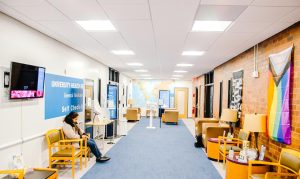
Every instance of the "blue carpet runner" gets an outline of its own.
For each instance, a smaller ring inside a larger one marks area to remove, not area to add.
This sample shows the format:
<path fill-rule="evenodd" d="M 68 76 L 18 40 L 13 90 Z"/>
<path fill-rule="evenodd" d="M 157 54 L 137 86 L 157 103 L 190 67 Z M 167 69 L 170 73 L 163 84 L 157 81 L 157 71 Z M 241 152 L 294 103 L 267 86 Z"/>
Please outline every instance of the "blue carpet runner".
<path fill-rule="evenodd" d="M 221 177 L 201 149 L 193 147 L 195 140 L 182 121 L 179 121 L 179 125 L 165 125 L 164 123 L 160 129 L 158 118 L 153 121 L 157 129 L 146 129 L 150 120 L 146 119 L 142 119 L 138 124 L 109 151 L 106 155 L 112 158 L 108 163 L 96 163 L 81 179 L 221 179 Z"/>

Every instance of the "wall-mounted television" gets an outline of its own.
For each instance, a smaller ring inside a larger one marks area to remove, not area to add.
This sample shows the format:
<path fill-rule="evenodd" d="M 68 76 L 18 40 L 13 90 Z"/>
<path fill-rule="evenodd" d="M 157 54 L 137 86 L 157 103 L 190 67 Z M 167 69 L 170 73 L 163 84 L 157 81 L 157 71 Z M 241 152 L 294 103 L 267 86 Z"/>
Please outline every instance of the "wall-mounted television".
<path fill-rule="evenodd" d="M 44 88 L 45 72 L 45 68 L 31 65 L 14 62 L 11 63 L 11 64 L 10 95 L 10 99 L 15 99 L 36 98 L 43 98 L 44 94 Z"/>

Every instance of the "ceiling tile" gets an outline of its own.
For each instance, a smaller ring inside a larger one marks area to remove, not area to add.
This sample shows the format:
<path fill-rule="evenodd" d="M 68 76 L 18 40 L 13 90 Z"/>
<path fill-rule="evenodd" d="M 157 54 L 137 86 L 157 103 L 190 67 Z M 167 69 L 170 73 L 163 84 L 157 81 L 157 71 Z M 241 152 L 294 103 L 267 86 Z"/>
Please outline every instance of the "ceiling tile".
<path fill-rule="evenodd" d="M 131 19 L 129 20 L 138 19 L 150 19 L 150 17 L 149 8 L 147 4 L 103 4 L 102 7 L 104 8 L 108 15 L 110 19 L 118 19 L 116 20 L 123 19 Z"/>
<path fill-rule="evenodd" d="M 150 2 L 152 19 L 153 23 L 157 48 L 158 57 L 161 62 L 163 69 L 166 66 L 175 66 L 174 61 L 180 57 L 184 44 L 186 38 L 188 34 L 191 30 L 194 19 L 194 16 L 197 10 L 198 1 L 193 1 L 191 0 L 186 3 L 183 1 L 176 1 L 170 6 L 171 1 L 152 0 Z"/>
<path fill-rule="evenodd" d="M 127 20 L 125 21 L 116 21 L 116 23 L 122 35 L 127 43 L 131 49 L 138 53 L 135 54 L 140 61 L 141 59 L 143 63 L 147 61 L 148 64 L 155 64 L 157 65 L 159 63 L 153 63 L 153 60 L 156 60 L 156 54 L 154 37 L 152 25 L 150 20 Z"/>
<path fill-rule="evenodd" d="M 148 2 L 148 0 L 96 0 L 102 4 L 138 4 L 143 3 L 147 4 Z"/>
<path fill-rule="evenodd" d="M 201 5 L 198 10 L 196 17 L 196 20 L 210 20 L 229 21 L 233 21 L 248 7 L 246 6 L 221 6 L 205 5 Z"/>
<path fill-rule="evenodd" d="M 276 21 L 290 12 L 296 8 L 294 7 L 265 7 L 249 6 L 240 16 L 238 19 L 239 22 L 274 22 Z"/>
<path fill-rule="evenodd" d="M 234 22 L 232 26 L 229 28 L 228 32 L 235 33 L 235 32 L 239 33 L 252 32 L 252 33 L 259 32 L 265 29 L 271 25 L 273 23 L 267 22 Z"/>
<path fill-rule="evenodd" d="M 222 33 L 223 32 L 190 32 L 188 36 L 186 42 L 185 47 L 184 45 L 184 50 L 197 50 L 204 51 L 208 50 L 208 49 L 216 40 Z"/>
<path fill-rule="evenodd" d="M 295 23 L 299 21 L 300 21 L 300 7 L 297 8 L 285 16 L 279 21 L 283 22 L 288 22 Z"/>
<path fill-rule="evenodd" d="M 118 32 L 89 32 L 89 34 L 93 37 L 110 51 L 111 50 L 121 50 L 128 49 L 128 48 L 125 42 L 121 36 Z"/>
<path fill-rule="evenodd" d="M 107 17 L 104 11 L 97 2 L 98 1 L 92 0 L 48 0 L 50 3 L 66 15 L 71 19 L 76 20 L 93 20 L 97 19 L 101 20 L 103 19 L 107 19 Z"/>
<path fill-rule="evenodd" d="M 212 5 L 248 5 L 254 0 L 201 0 L 201 4 Z"/>
<path fill-rule="evenodd" d="M 15 9 L 24 15 L 32 19 L 33 20 L 37 20 L 54 21 L 63 20 L 67 20 L 67 18 L 60 12 L 49 4 L 45 2 L 37 6 L 14 6 L 13 8 Z"/>
<path fill-rule="evenodd" d="M 0 2 L 2 2 L 6 4 L 6 5 L 13 6 L 38 6 L 44 3 L 44 0 L 0 0 Z"/>
<path fill-rule="evenodd" d="M 283 6 L 281 7 L 288 6 L 300 6 L 300 1 L 298 0 L 254 0 L 252 4 L 250 5 L 261 6 Z"/>

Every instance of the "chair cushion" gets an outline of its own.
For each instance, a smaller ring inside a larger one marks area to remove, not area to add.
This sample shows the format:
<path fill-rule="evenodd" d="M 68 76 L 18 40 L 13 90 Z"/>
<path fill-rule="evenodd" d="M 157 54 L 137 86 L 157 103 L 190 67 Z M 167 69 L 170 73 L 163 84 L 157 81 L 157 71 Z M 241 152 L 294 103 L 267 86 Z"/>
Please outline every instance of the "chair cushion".
<path fill-rule="evenodd" d="M 229 151 L 231 148 L 231 146 L 227 145 L 226 146 L 226 151 Z M 224 145 L 220 145 L 219 149 L 223 151 L 224 149 Z"/>
<path fill-rule="evenodd" d="M 236 152 L 238 152 L 242 150 L 240 147 L 236 146 L 234 146 L 226 145 L 226 151 L 229 151 L 231 149 L 235 151 Z M 224 147 L 224 145 L 220 145 L 219 149 L 223 151 Z"/>
<path fill-rule="evenodd" d="M 65 148 L 67 149 L 63 149 L 58 151 L 51 156 L 53 157 L 72 157 L 72 149 L 70 148 Z M 75 149 L 74 156 L 75 156 L 79 155 L 81 151 L 79 150 L 81 149 Z"/>
<path fill-rule="evenodd" d="M 292 154 L 286 152 L 282 152 L 280 162 L 281 165 L 287 166 L 287 167 L 292 169 L 294 171 L 298 173 L 300 169 L 300 158 Z"/>
<path fill-rule="evenodd" d="M 236 146 L 232 146 L 231 149 L 238 152 L 242 150 L 240 147 Z"/>

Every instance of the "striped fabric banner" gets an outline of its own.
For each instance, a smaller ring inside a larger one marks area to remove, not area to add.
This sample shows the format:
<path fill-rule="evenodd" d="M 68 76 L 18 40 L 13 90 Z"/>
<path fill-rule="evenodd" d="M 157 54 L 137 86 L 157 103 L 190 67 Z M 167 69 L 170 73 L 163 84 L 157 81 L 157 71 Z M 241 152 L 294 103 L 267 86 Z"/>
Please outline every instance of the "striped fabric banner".
<path fill-rule="evenodd" d="M 290 103 L 291 73 L 292 70 L 291 55 L 293 47 L 291 47 L 279 53 L 270 55 L 269 58 L 269 77 L 268 100 L 268 134 L 270 138 L 276 141 L 287 144 L 291 144 L 291 127 L 290 120 L 291 116 Z"/>

